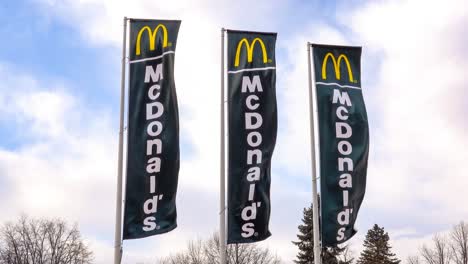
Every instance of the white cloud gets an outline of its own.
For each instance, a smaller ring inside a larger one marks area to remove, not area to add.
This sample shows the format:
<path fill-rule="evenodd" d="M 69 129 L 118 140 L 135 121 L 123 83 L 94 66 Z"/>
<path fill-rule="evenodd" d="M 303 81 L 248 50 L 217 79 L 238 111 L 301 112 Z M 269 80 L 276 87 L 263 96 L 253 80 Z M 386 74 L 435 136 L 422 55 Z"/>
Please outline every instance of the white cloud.
<path fill-rule="evenodd" d="M 0 78 L 5 81 L 0 84 L 0 94 L 7 103 L 0 109 L 1 123 L 15 129 L 12 133 L 20 134 L 18 143 L 11 147 L 0 149 L 0 169 L 6 192 L 2 193 L 2 197 L 9 206 L 3 207 L 0 216 L 1 221 L 14 220 L 21 212 L 33 217 L 61 217 L 72 223 L 79 223 L 84 236 L 102 244 L 107 243 L 99 236 L 112 234 L 114 219 L 115 171 L 117 131 L 113 131 L 109 114 L 103 109 L 88 109 L 82 101 L 67 88 L 55 83 L 45 85 L 31 76 L 18 70 L 2 65 L 0 73 Z"/>
<path fill-rule="evenodd" d="M 457 120 L 463 120 L 463 110 L 456 108 L 467 107 L 453 102 L 466 94 L 464 87 L 468 80 L 464 73 L 468 68 L 461 58 L 466 58 L 468 54 L 463 49 L 453 50 L 459 43 L 453 43 L 456 34 L 462 32 L 468 19 L 465 5 L 450 4 L 424 1 L 424 8 L 421 7 L 422 2 L 410 2 L 392 1 L 382 4 L 371 4 L 352 15 L 352 27 L 358 33 L 362 43 L 366 43 L 370 50 L 379 50 L 382 57 L 381 67 L 377 73 L 377 83 L 367 88 L 375 90 L 376 98 L 365 98 L 378 102 L 376 114 L 370 112 L 370 120 L 374 119 L 381 125 L 373 131 L 375 140 L 369 180 L 370 194 L 374 199 L 369 199 L 371 206 L 395 208 L 395 202 L 403 205 L 421 198 L 444 206 L 446 212 L 455 209 L 451 205 L 459 198 L 463 190 L 459 188 L 468 184 L 462 172 L 463 162 L 468 156 L 468 152 L 463 148 L 468 142 L 463 135 L 464 124 Z M 468 210 L 461 214 L 451 215 L 451 217 L 466 217 Z M 398 16 L 397 20 L 389 18 Z"/>
<path fill-rule="evenodd" d="M 283 109 L 287 109 L 287 122 L 284 133 L 280 135 L 275 159 L 291 174 L 303 179 L 309 170 L 309 138 L 307 98 L 306 59 L 304 55 L 306 41 L 347 45 L 363 45 L 363 87 L 371 128 L 371 150 L 369 166 L 367 192 L 358 222 L 359 234 L 350 242 L 357 256 L 366 232 L 374 222 L 389 227 L 395 251 L 404 259 L 407 255 L 416 253 L 418 248 L 432 233 L 448 227 L 461 219 L 468 217 L 467 207 L 458 205 L 464 198 L 464 189 L 468 184 L 464 171 L 464 162 L 468 157 L 468 151 L 464 148 L 468 143 L 464 135 L 466 124 L 462 121 L 468 109 L 465 102 L 468 94 L 466 90 L 468 64 L 465 62 L 468 54 L 460 45 L 460 36 L 465 30 L 468 14 L 466 7 L 460 3 L 443 3 L 432 1 L 387 1 L 370 3 L 351 12 L 339 10 L 336 19 L 343 25 L 340 31 L 326 24 L 311 24 L 296 36 L 296 41 L 288 41 L 299 45 L 289 47 L 287 57 L 293 66 L 290 71 L 286 71 L 284 81 L 285 86 Z"/>
<path fill-rule="evenodd" d="M 112 45 L 120 47 L 122 40 L 123 17 L 138 18 L 181 19 L 188 25 L 193 26 L 192 33 L 203 32 L 206 28 L 202 20 L 214 19 L 208 28 L 215 27 L 219 29 L 223 26 L 249 26 L 253 23 L 259 28 L 270 27 L 271 23 L 275 23 L 271 15 L 287 6 L 287 1 L 274 0 L 263 0 L 253 3 L 247 0 L 235 1 L 200 0 L 196 1 L 184 0 L 173 0 L 165 4 L 153 0 L 125 1 L 101 0 L 82 0 L 78 1 L 68 0 L 34 0 L 44 12 L 51 16 L 60 18 L 63 22 L 78 29 L 86 40 L 99 45 Z M 195 38 L 204 43 L 209 44 L 199 36 Z"/>
<path fill-rule="evenodd" d="M 460 34 L 464 32 L 468 17 L 468 9 L 462 1 L 439 2 L 435 1 L 387 1 L 371 3 L 348 15 L 342 15 L 343 19 L 355 34 L 354 40 L 364 45 L 363 71 L 375 76 L 363 77 L 364 97 L 368 103 L 369 119 L 371 123 L 371 150 L 368 177 L 368 186 L 361 217 L 372 215 L 372 219 L 391 226 L 391 230 L 398 229 L 414 229 L 419 236 L 404 235 L 394 240 L 395 249 L 403 259 L 411 251 L 415 252 L 426 233 L 448 228 L 452 224 L 468 217 L 467 207 L 458 205 L 464 198 L 464 190 L 468 183 L 464 171 L 464 162 L 468 157 L 468 151 L 463 147 L 468 145 L 468 141 L 464 135 L 466 124 L 462 121 L 468 109 L 461 101 L 466 101 L 467 95 L 465 88 L 468 79 L 465 74 L 468 69 L 466 61 L 468 54 L 460 45 Z M 374 68 L 375 59 L 371 56 L 379 56 L 378 69 Z M 385 212 L 385 216 L 378 216 L 372 212 Z"/>
<path fill-rule="evenodd" d="M 219 145 L 219 111 L 213 109 L 219 109 L 219 74 L 220 24 L 221 14 L 203 4 L 190 7 L 169 7 L 165 9 L 156 8 L 154 2 L 143 1 L 139 4 L 96 1 L 69 2 L 65 1 L 40 1 L 49 15 L 56 16 L 79 30 L 85 39 L 96 45 L 120 46 L 121 36 L 121 21 L 123 14 L 133 17 L 154 17 L 156 9 L 159 17 L 171 18 L 175 14 L 183 20 L 178 42 L 175 74 L 180 110 L 181 140 L 191 146 L 182 146 L 193 150 L 193 156 L 183 153 L 179 179 L 178 202 L 178 229 L 166 235 L 148 238 L 144 240 L 125 241 L 123 263 L 146 262 L 175 252 L 184 247 L 186 240 L 213 233 L 218 227 Z M 110 121 L 103 122 L 101 112 L 87 113 L 85 104 L 64 88 L 56 90 L 45 87 L 35 87 L 32 94 L 23 88 L 17 96 L 23 103 L 17 107 L 25 124 L 33 124 L 45 133 L 41 140 L 24 145 L 29 149 L 33 147 L 39 149 L 37 154 L 24 157 L 20 149 L 6 153 L 12 157 L 8 164 L 10 178 L 15 178 L 14 183 L 23 194 L 33 192 L 41 197 L 32 201 L 12 196 L 18 210 L 29 211 L 34 215 L 53 215 L 65 210 L 68 218 L 79 222 L 95 248 L 98 263 L 110 263 L 111 257 L 112 247 L 115 185 L 116 129 Z M 29 175 L 32 171 L 42 174 L 32 186 L 27 184 L 28 177 L 17 177 L 16 174 Z M 92 130 L 79 142 L 75 142 L 84 132 L 88 123 L 103 125 L 98 129 Z M 28 159 L 32 165 L 19 170 L 20 157 Z M 235 4 L 223 7 L 225 13 L 242 6 Z M 75 193 L 76 201 L 70 209 L 69 193 Z M 201 75 L 199 69 L 216 74 Z M 97 172 L 98 164 L 103 164 L 104 171 Z M 105 136 L 113 133 L 114 137 L 102 139 L 100 135 Z M 48 106 L 37 111 L 42 102 Z M 35 86 L 39 86 L 33 77 L 29 77 Z M 81 146 L 80 150 L 72 150 L 77 144 Z M 94 153 L 88 157 L 84 154 L 88 152 Z M 203 218 L 199 214 L 200 210 L 204 212 Z M 18 83 L 18 77 L 12 80 Z M 287 207 L 291 212 L 294 207 Z M 69 144 L 70 148 L 62 149 Z"/>
<path fill-rule="evenodd" d="M 363 87 L 371 128 L 371 147 L 367 192 L 359 219 L 360 235 L 351 242 L 359 245 L 373 221 L 389 227 L 395 250 L 403 258 L 423 240 L 426 233 L 438 230 L 468 216 L 467 207 L 459 204 L 463 199 L 464 188 L 468 185 L 463 166 L 468 154 L 464 148 L 468 143 L 464 136 L 466 114 L 468 55 L 463 49 L 466 38 L 467 10 L 463 1 L 450 2 L 424 1 L 393 1 L 373 2 L 351 10 L 339 9 L 336 18 L 329 18 L 341 25 L 339 29 L 325 21 L 302 25 L 303 29 L 289 40 L 278 38 L 278 48 L 286 51 L 279 58 L 284 64 L 278 63 L 279 134 L 273 161 L 272 193 L 273 207 L 271 222 L 273 237 L 261 244 L 270 245 L 288 262 L 297 252 L 290 242 L 295 238 L 303 207 L 308 206 L 310 197 L 310 163 L 307 76 L 305 42 L 363 45 Z M 76 1 L 36 0 L 47 14 L 77 29 L 91 44 L 120 47 L 123 16 L 142 17 L 178 18 L 183 20 L 178 43 L 175 75 L 180 107 L 181 138 L 193 149 L 193 155 L 182 154 L 178 197 L 179 215 L 179 228 L 167 235 L 145 239 L 145 243 L 126 241 L 125 262 L 151 261 L 156 252 L 171 253 L 184 246 L 187 239 L 213 232 L 218 224 L 219 81 L 220 26 L 270 30 L 285 21 L 275 21 L 271 14 L 288 6 L 282 1 L 239 2 L 225 1 L 172 1 L 170 6 L 147 0 L 138 2 L 84 0 Z M 24 73 L 0 67 L 0 122 L 11 122 L 18 130 L 19 149 L 0 150 L 0 171 L 11 189 L 6 198 L 12 204 L 0 214 L 3 220 L 22 210 L 39 215 L 62 215 L 84 227 L 97 254 L 97 263 L 108 263 L 112 248 L 114 206 L 117 130 L 107 110 L 87 110 L 86 104 L 64 84 L 55 84 L 50 88 Z M 209 214 L 202 219 L 194 217 L 197 208 Z M 422 227 L 419 222 L 432 219 Z"/>

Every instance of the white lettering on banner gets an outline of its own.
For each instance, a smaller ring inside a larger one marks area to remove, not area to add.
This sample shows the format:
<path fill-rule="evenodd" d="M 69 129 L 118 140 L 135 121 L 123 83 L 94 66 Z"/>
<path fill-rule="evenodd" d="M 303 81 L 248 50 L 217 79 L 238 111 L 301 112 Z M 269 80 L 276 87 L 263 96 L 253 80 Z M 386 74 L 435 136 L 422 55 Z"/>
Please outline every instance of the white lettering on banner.
<path fill-rule="evenodd" d="M 338 89 L 334 89 L 333 94 L 333 101 L 332 99 L 333 104 L 335 104 L 339 101 L 341 105 L 352 106 L 352 104 L 349 96 L 347 92 L 340 92 L 340 90 Z"/>
<path fill-rule="evenodd" d="M 253 100 L 258 101 L 259 101 L 259 97 L 254 94 L 250 95 L 249 95 L 246 100 L 246 104 L 248 109 L 251 110 L 255 110 L 259 107 L 259 103 L 252 103 Z"/>
<path fill-rule="evenodd" d="M 247 130 L 256 129 L 262 126 L 263 120 L 262 116 L 258 113 L 252 112 L 254 113 L 245 113 L 245 126 Z"/>
<path fill-rule="evenodd" d="M 152 216 L 149 216 L 145 218 L 143 223 L 144 225 L 142 229 L 144 230 L 142 231 L 148 232 L 153 230 L 156 229 L 157 226 L 155 222 L 156 220 L 156 218 Z"/>
<path fill-rule="evenodd" d="M 248 92 L 247 91 L 247 89 L 250 93 L 254 93 L 257 88 L 258 92 L 263 92 L 263 90 L 261 84 L 259 75 L 255 75 L 251 80 L 249 76 L 243 76 L 242 83 L 242 93 Z"/>
<path fill-rule="evenodd" d="M 249 183 L 248 188 L 248 201 L 252 203 L 242 209 L 241 216 L 242 220 L 246 222 L 242 226 L 242 231 L 241 236 L 244 238 L 248 238 L 256 235 L 254 223 L 250 222 L 256 219 L 257 215 L 257 208 L 260 208 L 262 203 L 254 201 L 256 197 L 255 193 L 256 189 L 256 183 L 260 180 L 261 170 L 260 166 L 262 163 L 262 151 L 257 148 L 261 146 L 263 140 L 262 135 L 259 131 L 254 131 L 263 126 L 263 118 L 261 114 L 253 111 L 257 110 L 260 106 L 260 98 L 254 93 L 261 93 L 263 91 L 259 75 L 254 75 L 252 79 L 248 76 L 243 76 L 242 81 L 242 93 L 250 93 L 245 100 L 245 104 L 249 112 L 244 112 L 245 122 L 245 128 L 248 133 L 246 139 L 248 147 L 247 154 L 246 164 L 250 167 L 247 172 L 246 179 Z"/>
<path fill-rule="evenodd" d="M 335 124 L 336 139 L 341 139 L 338 141 L 337 148 L 338 152 L 341 156 L 337 158 L 338 171 L 342 173 L 338 182 L 339 188 L 341 188 L 343 201 L 343 208 L 337 215 L 337 221 L 340 227 L 337 231 L 337 235 L 336 238 L 338 242 L 343 241 L 345 237 L 346 226 L 349 225 L 353 210 L 350 206 L 349 199 L 350 192 L 353 186 L 352 183 L 352 173 L 354 169 L 353 160 L 349 157 L 345 157 L 352 154 L 353 149 L 352 144 L 348 141 L 353 135 L 352 127 L 347 123 L 349 116 L 349 110 L 345 107 L 351 107 L 352 103 L 348 93 L 339 89 L 333 89 L 333 95 L 332 104 L 341 104 L 336 109 L 335 113 L 338 121 Z"/>
<path fill-rule="evenodd" d="M 146 66 L 145 75 L 145 83 L 149 83 L 151 78 L 151 80 L 154 84 L 155 83 L 163 79 L 163 66 L 162 64 L 158 64 L 154 69 L 152 65 L 150 65 Z"/>
<path fill-rule="evenodd" d="M 343 227 L 341 228 L 339 228 L 337 234 L 337 239 L 338 241 L 342 241 L 345 237 L 344 236 L 344 231 L 347 230 Z"/>
<path fill-rule="evenodd" d="M 147 162 L 146 171 L 149 175 L 148 181 L 149 183 L 149 188 L 148 193 L 152 195 L 152 197 L 146 200 L 143 205 L 143 210 L 146 216 L 143 221 L 143 231 L 148 232 L 158 229 L 157 220 L 154 215 L 158 210 L 159 201 L 163 199 L 163 194 L 155 194 L 157 191 L 157 176 L 161 170 L 161 159 L 160 157 L 163 152 L 162 140 L 161 140 L 160 136 L 163 130 L 163 126 L 161 119 L 165 112 L 164 105 L 159 100 L 161 89 L 160 81 L 163 80 L 163 65 L 161 63 L 155 66 L 150 65 L 146 66 L 144 82 L 152 84 L 148 90 L 147 97 L 150 101 L 146 105 L 146 120 L 148 123 L 146 129 L 147 138 L 146 145 L 146 152 Z"/>

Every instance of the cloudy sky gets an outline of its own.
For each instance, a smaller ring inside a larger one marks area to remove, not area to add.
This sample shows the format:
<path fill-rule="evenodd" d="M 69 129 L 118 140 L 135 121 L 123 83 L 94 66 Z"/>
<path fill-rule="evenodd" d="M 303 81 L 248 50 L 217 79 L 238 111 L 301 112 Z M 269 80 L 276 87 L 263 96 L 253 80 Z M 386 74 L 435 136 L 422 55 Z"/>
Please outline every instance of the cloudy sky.
<path fill-rule="evenodd" d="M 184 248 L 187 240 L 207 237 L 218 228 L 219 144 L 219 56 L 220 28 L 278 32 L 277 49 L 277 86 L 279 117 L 279 133 L 272 164 L 272 212 L 270 225 L 273 236 L 261 244 L 277 252 L 286 263 L 291 263 L 297 251 L 290 241 L 295 240 L 303 209 L 311 203 L 311 176 L 309 142 L 306 42 L 363 46 L 362 85 L 369 117 L 371 142 L 367 192 L 358 219 L 358 235 L 349 242 L 358 255 L 365 232 L 375 223 L 384 226 L 390 234 L 395 252 L 403 259 L 416 252 L 420 244 L 437 232 L 444 232 L 460 220 L 468 220 L 467 187 L 468 138 L 463 134 L 467 130 L 468 100 L 468 7 L 464 0 L 364 1 L 265 0 L 253 1 L 199 0 L 141 1 L 89 0 L 8 0 L 0 2 L 0 140 L 0 222 L 15 220 L 22 213 L 35 217 L 61 217 L 78 225 L 95 254 L 97 264 L 112 262 L 116 182 L 122 17 L 174 19 L 182 19 L 177 48 L 175 74 L 180 111 L 181 157 L 178 196 L 178 229 L 165 235 L 125 242 L 123 263 L 146 263 Z"/>

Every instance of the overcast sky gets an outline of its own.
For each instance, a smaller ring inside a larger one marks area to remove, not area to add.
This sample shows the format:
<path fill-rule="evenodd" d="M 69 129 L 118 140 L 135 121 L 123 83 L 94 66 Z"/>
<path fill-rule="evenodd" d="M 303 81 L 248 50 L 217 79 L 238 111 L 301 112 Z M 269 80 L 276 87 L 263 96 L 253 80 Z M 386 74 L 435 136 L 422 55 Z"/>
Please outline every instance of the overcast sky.
<path fill-rule="evenodd" d="M 298 249 L 290 242 L 295 239 L 303 208 L 311 203 L 311 181 L 307 78 L 306 42 L 363 46 L 362 86 L 370 124 L 370 148 L 367 191 L 357 221 L 358 234 L 349 242 L 358 256 L 366 231 L 376 222 L 390 233 L 392 248 L 400 258 L 416 253 L 419 246 L 436 232 L 445 232 L 461 220 L 468 220 L 467 176 L 468 140 L 466 136 L 468 107 L 468 6 L 464 0 L 436 1 L 336 1 L 272 0 L 249 1 L 203 0 L 150 0 L 132 1 L 100 0 L 8 0 L 0 2 L 0 206 L 0 222 L 16 220 L 22 212 L 33 217 L 60 217 L 78 225 L 95 254 L 97 264 L 112 263 L 117 160 L 120 64 L 123 17 L 182 20 L 177 47 L 175 73 L 180 112 L 181 162 L 177 202 L 179 228 L 165 235 L 124 242 L 123 263 L 146 263 L 183 249 L 187 240 L 207 237 L 218 228 L 219 144 L 219 94 L 220 28 L 278 32 L 277 49 L 277 86 L 279 121 L 278 139 L 272 162 L 272 209 L 270 228 L 273 235 L 259 245 L 271 247 L 286 263 L 291 263 Z"/>

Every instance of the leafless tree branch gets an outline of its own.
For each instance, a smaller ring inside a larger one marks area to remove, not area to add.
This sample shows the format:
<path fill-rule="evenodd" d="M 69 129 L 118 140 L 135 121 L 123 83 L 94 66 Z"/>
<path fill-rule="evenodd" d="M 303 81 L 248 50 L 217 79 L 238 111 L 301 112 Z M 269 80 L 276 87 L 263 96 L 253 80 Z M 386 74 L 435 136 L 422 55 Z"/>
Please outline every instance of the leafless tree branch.
<path fill-rule="evenodd" d="M 92 262 L 93 258 L 93 254 L 84 243 L 76 225 L 70 229 L 63 220 L 57 219 L 50 220 L 46 219 L 31 219 L 23 215 L 17 223 L 7 223 L 0 228 L 0 264 L 88 264 Z"/>

